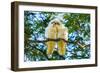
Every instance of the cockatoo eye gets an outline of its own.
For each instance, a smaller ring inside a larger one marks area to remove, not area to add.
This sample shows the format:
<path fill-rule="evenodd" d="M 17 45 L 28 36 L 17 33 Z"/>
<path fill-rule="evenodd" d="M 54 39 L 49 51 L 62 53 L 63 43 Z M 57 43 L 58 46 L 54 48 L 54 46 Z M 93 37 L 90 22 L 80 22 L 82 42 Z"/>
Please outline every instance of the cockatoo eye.
<path fill-rule="evenodd" d="M 51 23 L 55 26 L 56 25 L 61 25 L 57 22 L 53 22 Z"/>
<path fill-rule="evenodd" d="M 61 25 L 57 22 L 55 22 L 55 25 Z"/>
<path fill-rule="evenodd" d="M 53 25 L 55 25 L 55 22 L 52 22 Z"/>

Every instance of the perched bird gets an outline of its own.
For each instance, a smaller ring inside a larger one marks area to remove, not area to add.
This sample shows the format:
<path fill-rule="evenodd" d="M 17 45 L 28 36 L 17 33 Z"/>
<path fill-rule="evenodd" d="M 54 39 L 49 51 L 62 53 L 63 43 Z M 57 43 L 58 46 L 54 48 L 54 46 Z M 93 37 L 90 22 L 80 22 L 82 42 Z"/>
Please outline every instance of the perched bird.
<path fill-rule="evenodd" d="M 64 42 L 68 40 L 68 29 L 65 27 L 64 26 L 61 26 L 58 28 L 58 38 L 60 38 L 60 41 L 58 41 L 57 46 L 58 46 L 58 53 L 59 53 L 59 55 L 62 55 L 62 56 L 65 55 L 65 52 L 66 52 L 67 42 Z M 64 41 L 64 40 L 66 40 Z"/>
<path fill-rule="evenodd" d="M 56 39 L 57 37 L 57 29 L 55 24 L 51 21 L 48 26 L 45 30 L 45 37 L 49 39 Z M 54 50 L 56 43 L 55 41 L 48 41 L 47 43 L 46 41 L 47 49 L 47 53 L 48 57 L 52 57 L 52 54 Z"/>
<path fill-rule="evenodd" d="M 64 26 L 64 23 L 63 25 L 59 19 L 54 19 L 50 21 L 49 24 L 45 30 L 45 37 L 49 39 L 56 39 L 60 38 L 60 40 L 58 42 L 52 41 L 50 41 L 46 42 L 47 48 L 47 53 L 48 57 L 52 57 L 53 52 L 55 48 L 55 46 L 57 46 L 59 55 L 65 55 L 66 48 L 65 47 L 67 46 L 67 42 L 65 42 L 64 40 L 66 40 L 67 41 L 68 39 L 68 31 L 67 27 Z M 63 39 L 64 39 L 63 41 L 62 39 Z"/>

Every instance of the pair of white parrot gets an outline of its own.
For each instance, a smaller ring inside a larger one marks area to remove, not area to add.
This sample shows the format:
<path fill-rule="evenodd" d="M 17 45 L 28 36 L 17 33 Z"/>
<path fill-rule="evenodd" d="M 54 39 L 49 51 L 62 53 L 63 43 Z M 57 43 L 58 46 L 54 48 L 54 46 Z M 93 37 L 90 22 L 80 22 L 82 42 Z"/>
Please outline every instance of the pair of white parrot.
<path fill-rule="evenodd" d="M 59 39 L 57 38 L 63 39 L 67 41 L 68 39 L 68 31 L 67 27 L 64 26 L 64 23 L 63 25 L 59 19 L 54 19 L 52 20 L 51 20 L 48 26 L 45 30 L 45 37 L 51 39 Z M 57 46 L 59 55 L 63 56 L 64 54 L 65 56 L 67 42 L 66 42 L 62 40 L 57 41 L 59 42 L 51 41 L 46 42 L 47 48 L 47 55 L 50 57 L 52 57 L 53 52 L 56 46 Z"/>

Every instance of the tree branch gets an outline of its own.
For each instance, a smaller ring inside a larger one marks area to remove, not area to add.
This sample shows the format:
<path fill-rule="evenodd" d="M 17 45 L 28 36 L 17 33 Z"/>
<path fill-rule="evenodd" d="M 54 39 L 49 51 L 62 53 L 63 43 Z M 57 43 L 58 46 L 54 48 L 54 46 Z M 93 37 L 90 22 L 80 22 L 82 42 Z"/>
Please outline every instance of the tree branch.
<path fill-rule="evenodd" d="M 47 43 L 45 42 L 52 41 L 57 42 L 61 40 L 62 40 L 67 43 L 70 43 L 79 45 L 79 47 L 83 48 L 91 45 L 89 44 L 87 45 L 79 43 L 79 41 L 68 41 L 64 39 L 59 38 L 57 39 L 50 39 L 48 38 L 44 40 L 30 40 L 30 42 L 41 43 Z"/>
<path fill-rule="evenodd" d="M 69 42 L 64 39 L 59 38 L 57 39 L 52 39 L 48 38 L 44 40 L 29 40 L 32 42 L 41 43 L 51 41 L 57 42 L 61 40 L 66 41 L 64 42 Z"/>

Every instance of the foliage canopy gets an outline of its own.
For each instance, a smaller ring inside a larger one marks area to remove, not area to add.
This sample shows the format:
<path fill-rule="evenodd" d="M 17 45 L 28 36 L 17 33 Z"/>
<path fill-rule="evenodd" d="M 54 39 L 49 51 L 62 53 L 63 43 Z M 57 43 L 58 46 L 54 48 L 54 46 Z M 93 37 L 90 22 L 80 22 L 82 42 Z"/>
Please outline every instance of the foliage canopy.
<path fill-rule="evenodd" d="M 55 60 L 65 60 L 82 59 L 86 59 L 90 58 L 90 14 L 76 13 L 71 13 L 55 12 L 40 12 L 28 11 L 24 11 L 24 61 L 38 61 Z M 37 43 L 39 42 L 34 42 L 32 41 L 39 40 L 44 40 L 45 38 L 44 34 L 45 30 L 45 29 L 48 25 L 48 23 L 53 19 L 57 17 L 60 18 L 63 24 L 67 27 L 69 31 L 68 38 L 68 46 L 66 48 L 66 55 L 62 57 L 63 56 L 61 56 L 55 51 L 53 54 L 52 58 L 49 59 L 46 54 L 46 52 L 47 46 L 46 48 L 45 42 Z"/>

